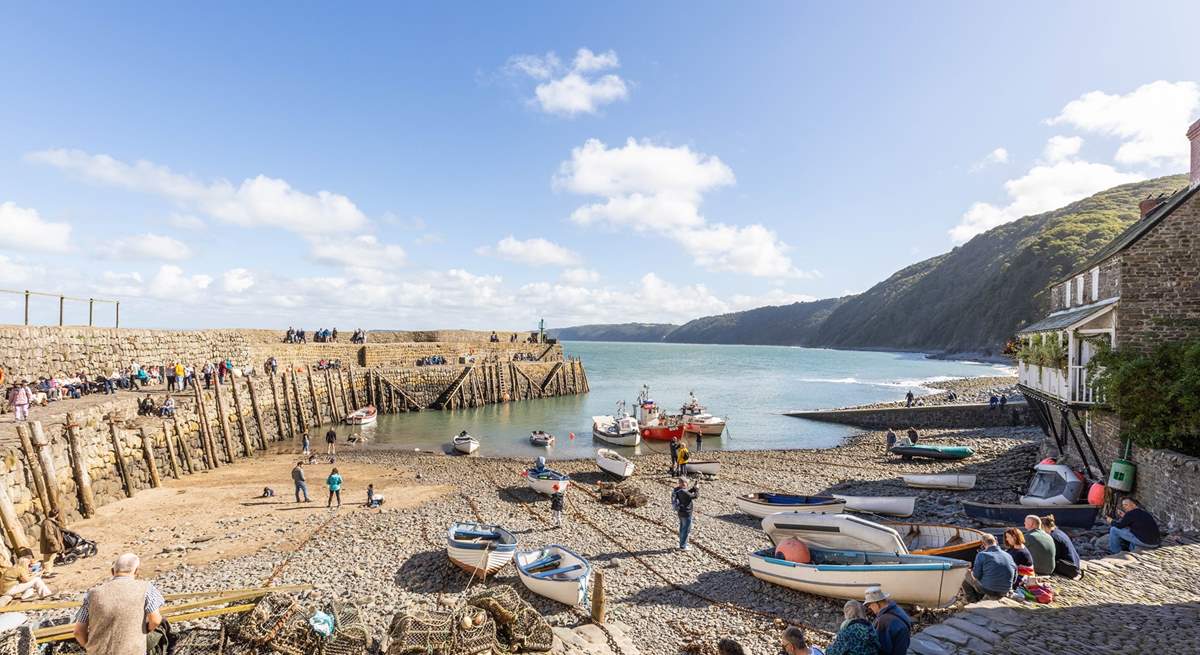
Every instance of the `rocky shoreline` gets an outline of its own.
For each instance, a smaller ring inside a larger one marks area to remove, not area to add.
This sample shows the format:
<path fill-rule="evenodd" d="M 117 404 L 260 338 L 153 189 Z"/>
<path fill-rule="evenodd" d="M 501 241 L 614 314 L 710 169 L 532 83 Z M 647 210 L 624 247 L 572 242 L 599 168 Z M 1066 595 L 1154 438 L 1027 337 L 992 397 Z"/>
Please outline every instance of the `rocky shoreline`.
<path fill-rule="evenodd" d="M 939 390 L 925 395 L 916 395 L 917 386 L 912 387 L 916 396 L 915 404 L 921 406 L 987 403 L 992 395 L 1007 397 L 1009 402 L 1022 399 L 1015 376 L 986 376 L 980 377 L 961 378 L 923 383 L 921 387 Z M 872 409 L 902 407 L 906 405 L 906 400 L 899 400 L 852 406 L 838 409 Z M 955 400 L 949 400 L 950 391 L 956 394 Z"/>
<path fill-rule="evenodd" d="M 342 462 L 388 467 L 401 484 L 438 489 L 439 495 L 412 507 L 369 510 L 359 507 L 369 480 L 347 479 L 342 510 L 318 509 L 285 527 L 244 529 L 235 516 L 223 524 L 229 541 L 258 540 L 264 546 L 252 554 L 196 566 L 185 565 L 161 573 L 155 580 L 164 591 L 177 592 L 277 584 L 312 583 L 314 597 L 360 603 L 376 635 L 382 637 L 394 613 L 407 606 L 432 608 L 462 599 L 470 577 L 452 566 L 445 555 L 445 529 L 455 520 L 474 519 L 501 524 L 515 532 L 524 547 L 559 542 L 583 554 L 604 572 L 610 619 L 635 627 L 631 636 L 641 652 L 678 652 L 682 645 L 733 636 L 754 653 L 776 649 L 778 628 L 784 622 L 805 625 L 816 642 L 825 643 L 841 621 L 841 602 L 800 593 L 756 580 L 748 571 L 746 554 L 769 545 L 756 520 L 736 511 L 735 495 L 767 489 L 813 494 L 829 492 L 918 496 L 915 521 L 965 523 L 959 500 L 1013 501 L 1037 456 L 1037 429 L 998 428 L 954 431 L 926 431 L 924 440 L 973 447 L 977 455 L 962 462 L 903 462 L 885 453 L 881 433 L 863 433 L 830 450 L 706 451 L 694 457 L 722 461 L 722 476 L 702 483 L 690 552 L 678 552 L 665 454 L 634 457 L 639 470 L 631 482 L 649 495 L 650 503 L 638 509 L 620 509 L 599 503 L 596 483 L 607 479 L 590 459 L 554 462 L 574 479 L 563 528 L 552 528 L 548 501 L 530 490 L 520 475 L 528 460 L 476 458 L 401 451 L 364 450 L 342 456 Z M 905 473 L 977 472 L 981 483 L 969 492 L 906 489 L 899 478 Z M 510 566 L 486 584 L 512 584 L 555 625 L 571 627 L 587 622 L 582 614 L 525 591 Z M 937 623 L 951 612 L 938 609 L 917 614 L 920 624 Z M 314 467 L 309 479 L 323 477 L 327 465 Z M 144 557 L 172 558 L 178 553 L 142 553 Z"/>

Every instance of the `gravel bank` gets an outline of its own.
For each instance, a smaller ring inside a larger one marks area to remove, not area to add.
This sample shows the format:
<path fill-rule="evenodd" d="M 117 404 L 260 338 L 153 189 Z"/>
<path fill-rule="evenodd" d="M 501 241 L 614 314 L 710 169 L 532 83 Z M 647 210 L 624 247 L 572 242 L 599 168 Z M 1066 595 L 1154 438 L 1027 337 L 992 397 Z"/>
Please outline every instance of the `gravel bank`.
<path fill-rule="evenodd" d="M 925 383 L 923 387 L 939 390 L 925 395 L 916 395 L 917 386 L 912 388 L 918 405 L 938 405 L 987 403 L 992 395 L 1005 396 L 1010 401 L 1023 399 L 1017 388 L 1017 378 L 1013 376 L 990 376 L 982 377 L 963 378 Z M 906 402 L 902 400 L 853 406 L 843 409 L 856 409 L 898 407 L 904 407 Z M 949 399 L 949 392 L 953 392 L 957 395 L 953 401 Z"/>

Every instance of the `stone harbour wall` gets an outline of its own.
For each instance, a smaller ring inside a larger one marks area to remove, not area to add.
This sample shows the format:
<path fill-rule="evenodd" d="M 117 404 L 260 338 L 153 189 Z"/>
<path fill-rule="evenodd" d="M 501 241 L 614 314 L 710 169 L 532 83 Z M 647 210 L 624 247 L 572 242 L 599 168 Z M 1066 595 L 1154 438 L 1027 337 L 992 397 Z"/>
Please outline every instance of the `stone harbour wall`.
<path fill-rule="evenodd" d="M 967 429 L 972 428 L 1035 425 L 1034 419 L 1024 402 L 1011 402 L 1003 409 L 991 409 L 988 404 L 959 404 L 829 410 L 790 412 L 785 415 L 811 420 L 845 424 L 872 430 L 913 428 L 922 429 Z"/>

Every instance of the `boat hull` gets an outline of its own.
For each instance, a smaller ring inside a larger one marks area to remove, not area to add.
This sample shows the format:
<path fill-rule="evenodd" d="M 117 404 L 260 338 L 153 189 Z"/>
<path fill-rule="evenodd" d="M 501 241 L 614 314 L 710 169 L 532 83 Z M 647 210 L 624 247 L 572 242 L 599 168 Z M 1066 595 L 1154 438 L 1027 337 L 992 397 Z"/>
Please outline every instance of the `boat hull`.
<path fill-rule="evenodd" d="M 896 446 L 891 449 L 892 453 L 908 458 L 920 458 L 942 460 L 961 460 L 973 455 L 973 450 L 965 447 L 944 446 L 940 447 L 915 445 L 913 446 Z"/>
<path fill-rule="evenodd" d="M 904 517 L 912 516 L 915 509 L 916 497 L 889 497 L 855 496 L 832 494 L 833 497 L 846 502 L 845 509 L 849 511 L 863 512 L 893 516 Z"/>
<path fill-rule="evenodd" d="M 725 421 L 711 422 L 687 422 L 685 416 L 684 431 L 690 434 L 699 434 L 705 436 L 719 436 L 724 432 L 726 425 Z"/>
<path fill-rule="evenodd" d="M 885 525 L 897 531 L 901 539 L 907 546 L 910 553 L 954 558 L 969 562 L 973 562 L 976 555 L 983 546 L 984 531 L 960 526 L 912 523 L 886 523 Z"/>
<path fill-rule="evenodd" d="M 587 560 L 573 551 L 558 545 L 552 545 L 545 548 L 517 553 L 514 561 L 521 581 L 527 589 L 534 593 L 569 606 L 576 606 L 585 602 L 590 585 L 591 575 L 591 565 Z M 531 565 L 548 557 L 558 557 L 557 566 L 564 567 L 579 566 L 583 568 L 552 577 L 540 577 L 526 569 Z"/>
<path fill-rule="evenodd" d="M 637 446 L 641 441 L 641 436 L 640 432 L 636 431 L 621 434 L 604 431 L 597 427 L 593 427 L 593 437 L 604 442 L 620 446 Z"/>
<path fill-rule="evenodd" d="M 553 445 L 555 441 L 554 435 L 544 433 L 540 434 L 534 433 L 530 436 L 530 444 L 537 447 L 549 447 Z"/>
<path fill-rule="evenodd" d="M 647 441 L 669 441 L 683 437 L 683 425 L 669 426 L 642 426 L 640 430 L 640 436 Z"/>
<path fill-rule="evenodd" d="M 512 560 L 515 554 L 517 542 L 511 533 L 498 527 L 472 523 L 458 523 L 451 526 L 447 536 L 447 556 L 454 565 L 477 576 L 484 577 L 494 574 Z M 502 535 L 501 540 L 496 542 L 474 542 L 455 538 L 456 530 L 467 529 L 493 530 Z"/>
<path fill-rule="evenodd" d="M 736 503 L 739 509 L 745 513 L 760 519 L 773 514 L 784 512 L 793 512 L 827 514 L 834 514 L 841 513 L 845 507 L 845 502 L 832 498 L 824 498 L 823 502 L 805 503 L 769 502 L 760 498 L 754 498 L 759 494 L 741 495 L 736 498 Z"/>
<path fill-rule="evenodd" d="M 683 465 L 683 472 L 686 474 L 698 474 L 711 475 L 715 476 L 719 474 L 721 467 L 721 463 L 716 461 L 706 461 L 702 462 L 689 462 Z"/>
<path fill-rule="evenodd" d="M 469 440 L 454 440 L 452 443 L 454 450 L 463 454 L 471 454 L 477 451 L 479 447 L 479 442 L 473 438 Z"/>
<path fill-rule="evenodd" d="M 366 426 L 376 424 L 377 414 L 374 407 L 367 407 L 355 411 L 348 415 L 344 420 L 345 424 Z"/>
<path fill-rule="evenodd" d="M 985 524 L 1017 526 L 1021 525 L 1026 515 L 1044 516 L 1052 513 L 1058 525 L 1085 529 L 1093 527 L 1101 507 L 1090 505 L 1069 505 L 1031 506 L 1016 504 L 991 504 L 968 501 L 962 501 L 964 511 L 968 517 Z"/>
<path fill-rule="evenodd" d="M 861 601 L 869 587 L 880 587 L 898 603 L 932 607 L 946 606 L 955 599 L 970 568 L 966 562 L 938 557 L 842 551 L 846 564 L 821 563 L 815 564 L 801 564 L 775 558 L 772 549 L 750 554 L 749 563 L 753 576 L 767 582 L 823 597 Z M 811 549 L 815 557 L 822 551 Z"/>
<path fill-rule="evenodd" d="M 606 449 L 602 449 L 597 452 L 596 462 L 600 469 L 617 477 L 624 478 L 630 477 L 633 473 L 635 466 L 632 462 L 625 458 L 621 457 L 613 451 Z M 605 457 L 606 453 L 614 457 Z"/>
<path fill-rule="evenodd" d="M 905 485 L 911 488 L 953 490 L 969 490 L 975 487 L 977 478 L 976 474 L 937 474 L 933 475 L 908 475 L 902 476 Z"/>
<path fill-rule="evenodd" d="M 570 481 L 568 477 L 552 472 L 555 475 L 546 477 L 537 477 L 532 472 L 528 472 L 526 477 L 529 487 L 539 494 L 550 495 L 560 492 L 565 492 L 569 485 Z"/>

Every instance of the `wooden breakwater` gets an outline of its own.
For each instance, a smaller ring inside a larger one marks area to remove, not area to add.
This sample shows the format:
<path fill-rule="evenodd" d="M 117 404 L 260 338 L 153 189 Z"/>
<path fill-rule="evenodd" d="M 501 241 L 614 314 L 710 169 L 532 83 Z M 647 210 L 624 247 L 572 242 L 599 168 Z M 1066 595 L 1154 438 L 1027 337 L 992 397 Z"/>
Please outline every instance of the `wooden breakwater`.
<path fill-rule="evenodd" d="M 992 408 L 987 404 L 953 404 L 904 407 L 856 408 L 787 412 L 787 416 L 817 421 L 843 424 L 873 430 L 914 428 L 921 429 L 965 429 L 987 427 L 1037 426 L 1035 419 L 1025 402 L 1012 402 L 1003 407 Z"/>

